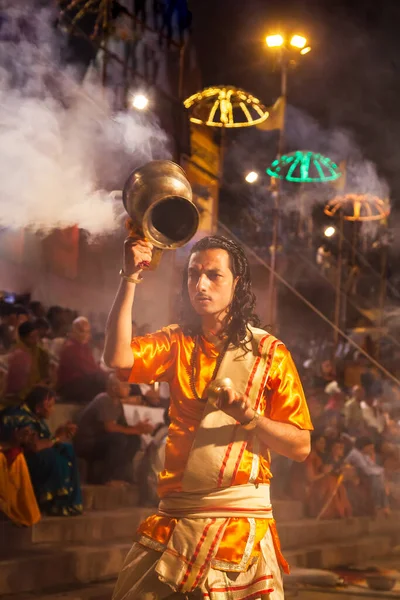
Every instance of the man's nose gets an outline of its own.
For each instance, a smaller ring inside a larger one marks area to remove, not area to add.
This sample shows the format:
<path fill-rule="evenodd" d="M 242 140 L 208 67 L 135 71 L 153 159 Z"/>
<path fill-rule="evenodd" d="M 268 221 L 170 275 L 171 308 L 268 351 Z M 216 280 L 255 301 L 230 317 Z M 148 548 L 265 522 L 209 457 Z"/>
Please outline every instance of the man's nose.
<path fill-rule="evenodd" d="M 197 284 L 197 291 L 200 292 L 207 290 L 208 286 L 208 280 L 205 274 L 201 274 L 199 278 Z"/>

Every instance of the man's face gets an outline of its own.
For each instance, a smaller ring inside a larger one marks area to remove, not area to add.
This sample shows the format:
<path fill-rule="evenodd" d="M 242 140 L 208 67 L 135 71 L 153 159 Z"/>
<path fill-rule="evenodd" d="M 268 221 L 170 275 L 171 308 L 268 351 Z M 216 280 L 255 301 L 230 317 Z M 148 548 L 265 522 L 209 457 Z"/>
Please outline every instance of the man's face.
<path fill-rule="evenodd" d="M 55 398 L 53 397 L 48 397 L 43 400 L 43 402 L 38 405 L 36 410 L 36 414 L 40 417 L 46 419 L 50 418 L 50 417 L 54 410 L 55 406 Z"/>
<path fill-rule="evenodd" d="M 120 399 L 124 399 L 130 396 L 130 384 L 126 382 L 120 381 L 118 381 L 117 394 L 117 395 Z"/>
<path fill-rule="evenodd" d="M 233 298 L 235 283 L 233 275 L 230 266 L 230 258 L 228 253 L 222 249 L 210 249 L 198 252 L 191 255 L 188 268 L 188 291 L 190 300 L 193 307 L 199 316 L 219 315 L 224 316 Z"/>
<path fill-rule="evenodd" d="M 362 448 L 361 452 L 366 456 L 367 456 L 374 461 L 375 461 L 375 449 L 374 444 L 368 444 Z"/>
<path fill-rule="evenodd" d="M 23 343 L 30 348 L 34 347 L 38 344 L 39 340 L 39 334 L 38 330 L 31 331 L 28 335 L 23 338 L 22 339 Z"/>
<path fill-rule="evenodd" d="M 83 322 L 78 323 L 75 328 L 74 331 L 74 336 L 76 340 L 83 344 L 85 344 L 89 342 L 91 337 L 91 328 L 89 323 L 85 321 L 81 321 Z"/>

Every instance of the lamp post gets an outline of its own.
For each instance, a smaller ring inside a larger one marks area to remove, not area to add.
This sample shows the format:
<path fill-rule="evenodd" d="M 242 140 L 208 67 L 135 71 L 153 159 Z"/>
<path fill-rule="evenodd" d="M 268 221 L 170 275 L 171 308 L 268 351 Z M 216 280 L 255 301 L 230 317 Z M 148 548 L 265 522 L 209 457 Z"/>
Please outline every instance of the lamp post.
<path fill-rule="evenodd" d="M 282 125 L 279 131 L 277 154 L 278 161 L 282 155 L 284 150 L 285 132 L 285 125 L 288 71 L 290 64 L 295 64 L 299 54 L 302 55 L 306 54 L 312 49 L 308 45 L 305 37 L 296 33 L 291 36 L 282 35 L 281 33 L 275 33 L 266 36 L 266 45 L 272 52 L 276 53 L 281 75 L 280 84 L 280 95 L 283 106 L 283 110 Z M 271 182 L 272 194 L 274 202 L 274 209 L 272 243 L 270 251 L 271 253 L 269 284 L 269 322 L 272 327 L 276 319 L 276 283 L 275 279 L 276 263 L 276 254 L 278 238 L 279 224 L 280 184 L 271 176 Z"/>

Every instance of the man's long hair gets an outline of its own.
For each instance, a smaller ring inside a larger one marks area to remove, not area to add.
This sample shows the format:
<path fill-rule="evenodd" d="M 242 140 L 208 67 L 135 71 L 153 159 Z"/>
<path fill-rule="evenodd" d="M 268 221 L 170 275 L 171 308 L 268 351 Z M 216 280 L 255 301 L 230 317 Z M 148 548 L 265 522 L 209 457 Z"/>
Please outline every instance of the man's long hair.
<path fill-rule="evenodd" d="M 234 279 L 238 278 L 232 301 L 228 309 L 225 328 L 223 332 L 234 346 L 243 348 L 246 353 L 249 349 L 246 344 L 246 337 L 251 339 L 247 325 L 260 326 L 260 321 L 255 311 L 256 298 L 251 289 L 251 281 L 250 270 L 247 258 L 242 248 L 236 243 L 223 236 L 209 236 L 202 239 L 194 245 L 191 251 L 191 255 L 197 252 L 213 249 L 221 249 L 226 251 L 230 258 L 230 266 Z M 195 311 L 191 304 L 188 292 L 188 261 L 184 270 L 182 283 L 180 324 L 186 335 L 194 336 L 201 333 L 201 318 Z"/>

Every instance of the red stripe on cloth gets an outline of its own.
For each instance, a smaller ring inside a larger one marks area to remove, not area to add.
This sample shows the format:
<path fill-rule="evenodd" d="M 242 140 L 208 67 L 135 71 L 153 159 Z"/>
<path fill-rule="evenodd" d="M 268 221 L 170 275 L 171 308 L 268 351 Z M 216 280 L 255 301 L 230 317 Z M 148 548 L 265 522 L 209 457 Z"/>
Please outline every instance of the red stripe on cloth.
<path fill-rule="evenodd" d="M 220 539 L 221 533 L 225 526 L 225 523 L 222 523 L 220 527 L 216 536 L 215 536 L 213 544 L 211 545 L 208 553 L 203 565 L 199 571 L 199 572 L 194 583 L 193 588 L 195 588 L 199 583 L 201 579 L 205 569 L 210 563 L 211 559 L 213 555 L 214 549 L 217 543 L 219 543 Z"/>
<path fill-rule="evenodd" d="M 252 371 L 250 375 L 245 393 L 247 397 L 249 393 L 254 380 L 254 378 L 261 360 L 261 356 L 258 356 L 254 363 Z M 236 476 L 247 444 L 247 441 L 244 441 L 239 452 L 238 458 L 234 468 L 233 475 L 231 481 L 231 486 Z M 259 348 L 261 348 L 263 343 L 266 338 L 267 340 L 268 334 L 262 338 L 260 343 Z"/>
<path fill-rule="evenodd" d="M 200 551 L 205 539 L 209 529 L 211 525 L 215 523 L 216 519 L 214 517 L 205 527 L 192 557 L 188 564 L 187 568 L 181 583 L 179 587 L 182 588 L 186 582 L 189 576 L 191 568 L 193 565 Z"/>
<path fill-rule="evenodd" d="M 262 380 L 260 386 L 258 396 L 256 401 L 255 410 L 257 410 L 259 406 L 266 382 L 268 378 L 274 355 L 276 346 L 279 342 L 279 340 L 275 340 L 272 344 L 269 353 L 267 362 Z M 268 336 L 265 336 L 260 343 L 260 353 L 265 342 Z"/>
<path fill-rule="evenodd" d="M 222 487 L 223 477 L 225 470 L 233 445 L 233 440 L 229 445 L 224 458 L 220 471 L 217 483 L 217 487 Z"/>
<path fill-rule="evenodd" d="M 236 477 L 242 458 L 247 445 L 247 441 L 245 441 L 242 445 L 241 449 L 240 450 L 236 464 L 234 469 L 233 474 L 230 485 L 233 485 L 233 483 Z"/>

